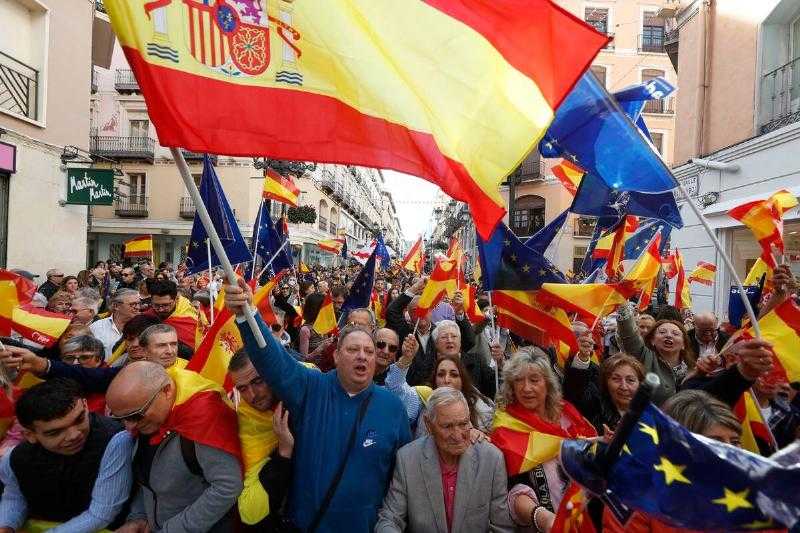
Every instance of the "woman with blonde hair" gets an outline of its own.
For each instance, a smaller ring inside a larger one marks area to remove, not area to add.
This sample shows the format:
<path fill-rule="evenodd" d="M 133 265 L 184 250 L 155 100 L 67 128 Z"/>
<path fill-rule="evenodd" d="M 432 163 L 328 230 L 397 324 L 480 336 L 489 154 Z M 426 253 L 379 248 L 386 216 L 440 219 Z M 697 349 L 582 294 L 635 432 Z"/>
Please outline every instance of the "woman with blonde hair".
<path fill-rule="evenodd" d="M 595 429 L 584 419 L 573 405 L 563 400 L 561 387 L 546 354 L 538 347 L 526 347 L 516 352 L 503 368 L 503 382 L 498 400 L 501 408 L 496 412 L 491 440 L 503 452 L 509 477 L 509 507 L 515 523 L 522 528 L 532 527 L 538 531 L 549 531 L 567 484 L 560 472 L 559 452 L 561 439 L 589 438 L 598 436 Z"/>

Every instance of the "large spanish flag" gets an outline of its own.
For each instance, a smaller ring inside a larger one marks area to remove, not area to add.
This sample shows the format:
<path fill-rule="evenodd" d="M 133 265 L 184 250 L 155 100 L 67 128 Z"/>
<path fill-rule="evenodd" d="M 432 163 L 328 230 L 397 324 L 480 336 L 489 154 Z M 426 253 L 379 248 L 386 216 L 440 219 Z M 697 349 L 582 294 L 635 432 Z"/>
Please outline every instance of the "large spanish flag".
<path fill-rule="evenodd" d="M 783 212 L 798 206 L 798 201 L 795 195 L 786 190 L 780 190 L 765 200 L 753 201 L 731 209 L 728 214 L 733 218 L 740 221 L 753 232 L 762 249 L 761 257 L 771 268 L 775 268 L 776 262 L 772 250 L 773 245 L 780 253 L 784 253 L 783 230 Z"/>
<path fill-rule="evenodd" d="M 143 236 L 138 236 L 124 242 L 124 250 L 123 254 L 125 258 L 136 257 L 152 257 L 153 253 L 153 240 L 151 235 L 145 235 Z"/>
<path fill-rule="evenodd" d="M 460 0 L 345 0 L 281 2 L 237 2 L 230 0 L 106 0 L 113 26 L 141 88 L 161 145 L 234 156 L 265 156 L 290 160 L 308 160 L 392 169 L 425 178 L 439 185 L 449 196 L 470 203 L 480 234 L 486 239 L 505 212 L 498 186 L 532 150 L 552 120 L 556 108 L 609 39 L 549 0 Z"/>
<path fill-rule="evenodd" d="M 451 258 L 438 260 L 433 271 L 425 286 L 421 295 L 415 311 L 415 317 L 420 318 L 424 317 L 437 306 L 445 296 L 452 297 L 458 289 L 458 260 Z"/>
<path fill-rule="evenodd" d="M 540 291 L 524 291 L 496 290 L 491 293 L 499 324 L 516 334 L 534 343 L 544 344 L 548 342 L 557 347 L 562 343 L 574 351 L 578 350 L 577 342 L 569 319 L 563 309 L 549 306 L 537 297 Z"/>
<path fill-rule="evenodd" d="M 8 335 L 13 331 L 36 344 L 47 347 L 52 346 L 63 333 L 70 323 L 70 318 L 62 314 L 50 312 L 40 308 L 29 305 L 36 291 L 36 285 L 26 278 L 12 272 L 0 269 L 0 335 Z"/>
<path fill-rule="evenodd" d="M 290 177 L 285 177 L 270 169 L 265 172 L 262 197 L 266 199 L 271 199 L 296 207 L 300 193 L 300 191 Z"/>
<path fill-rule="evenodd" d="M 789 298 L 758 320 L 762 338 L 772 344 L 776 362 L 780 365 L 788 383 L 800 382 L 800 355 L 798 355 L 798 347 L 800 347 L 800 307 L 793 302 L 792 298 Z M 753 336 L 752 328 L 748 328 L 747 333 Z"/>

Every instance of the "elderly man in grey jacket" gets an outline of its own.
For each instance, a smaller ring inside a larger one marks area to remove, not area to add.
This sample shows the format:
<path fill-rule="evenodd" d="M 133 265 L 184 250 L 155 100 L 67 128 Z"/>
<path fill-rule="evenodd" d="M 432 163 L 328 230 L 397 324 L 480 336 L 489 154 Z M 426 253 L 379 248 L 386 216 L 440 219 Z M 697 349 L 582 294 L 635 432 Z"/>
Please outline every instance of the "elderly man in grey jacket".
<path fill-rule="evenodd" d="M 484 440 L 471 445 L 470 438 L 471 426 L 467 401 L 461 392 L 449 387 L 440 387 L 431 394 L 424 421 L 431 434 L 408 444 L 398 451 L 393 478 L 379 514 L 379 519 L 375 529 L 376 533 L 443 533 L 456 532 L 460 533 L 513 532 L 513 525 L 507 505 L 507 477 L 504 460 L 500 450 Z"/>

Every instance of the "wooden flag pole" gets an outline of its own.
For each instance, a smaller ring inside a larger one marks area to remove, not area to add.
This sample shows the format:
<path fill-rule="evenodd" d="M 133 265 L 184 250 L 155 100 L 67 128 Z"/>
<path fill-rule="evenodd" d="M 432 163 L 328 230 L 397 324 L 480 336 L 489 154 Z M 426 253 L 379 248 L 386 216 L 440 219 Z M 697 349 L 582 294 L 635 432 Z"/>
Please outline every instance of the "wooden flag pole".
<path fill-rule="evenodd" d="M 751 321 L 751 325 L 756 338 L 761 338 L 761 334 L 756 315 L 743 286 L 742 282 L 735 269 L 731 260 L 724 250 L 717 237 L 698 207 L 691 199 L 688 192 L 679 180 L 676 185 L 686 199 L 687 202 L 705 229 L 726 266 L 738 288 L 740 297 Z"/>
<path fill-rule="evenodd" d="M 237 285 L 238 281 L 234 270 L 202 199 L 180 148 L 174 148 L 170 150 L 189 194 L 195 205 L 197 213 L 206 231 L 214 250 L 218 257 L 230 285 Z M 252 308 L 247 310 L 245 314 L 247 322 L 259 347 L 266 348 L 266 341 L 255 319 Z"/>

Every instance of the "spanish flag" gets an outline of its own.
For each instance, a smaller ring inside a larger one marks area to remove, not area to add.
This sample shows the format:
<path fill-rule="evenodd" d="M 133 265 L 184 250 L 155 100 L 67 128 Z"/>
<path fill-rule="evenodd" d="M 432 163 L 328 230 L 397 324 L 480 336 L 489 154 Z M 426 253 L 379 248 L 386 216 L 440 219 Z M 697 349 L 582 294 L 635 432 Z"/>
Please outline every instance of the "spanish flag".
<path fill-rule="evenodd" d="M 265 10 L 266 3 L 195 0 L 160 0 L 148 2 L 109 0 L 105 4 L 114 29 L 141 88 L 161 145 L 232 156 L 263 156 L 296 161 L 308 160 L 391 169 L 429 179 L 451 197 L 470 203 L 479 233 L 486 239 L 505 213 L 499 186 L 535 146 L 553 119 L 555 110 L 609 39 L 549 0 L 497 3 L 480 0 L 407 2 L 357 0 L 281 3 Z"/>
<path fill-rule="evenodd" d="M 421 295 L 415 311 L 415 317 L 418 318 L 424 317 L 437 306 L 444 296 L 452 297 L 458 289 L 458 272 L 457 268 L 458 260 L 449 258 L 438 260 L 433 271 L 425 286 Z"/>
<path fill-rule="evenodd" d="M 325 336 L 333 334 L 338 334 L 338 326 L 335 314 L 335 310 L 330 293 L 326 294 L 322 305 L 313 325 L 313 329 L 319 334 Z"/>
<path fill-rule="evenodd" d="M 123 255 L 125 258 L 146 257 L 153 257 L 153 240 L 152 235 L 145 235 L 143 236 L 138 236 L 124 242 L 124 250 Z"/>
<path fill-rule="evenodd" d="M 285 177 L 279 174 L 272 169 L 268 169 L 265 173 L 262 196 L 265 199 L 269 199 L 284 203 L 297 208 L 300 191 L 295 184 L 291 177 Z"/>
<path fill-rule="evenodd" d="M 573 481 L 569 485 L 562 498 L 555 517 L 551 530 L 552 533 L 595 533 L 596 530 L 593 524 L 592 519 L 588 511 L 588 498 L 583 488 L 577 483 Z"/>
<path fill-rule="evenodd" d="M 337 255 L 341 254 L 343 246 L 345 245 L 345 238 L 335 238 L 337 239 L 332 239 L 320 241 L 317 244 L 320 249 Z"/>
<path fill-rule="evenodd" d="M 790 297 L 783 302 L 758 320 L 761 332 L 761 338 L 773 344 L 773 351 L 776 361 L 781 368 L 786 377 L 788 383 L 800 382 L 800 356 L 798 356 L 798 347 L 800 347 L 800 309 Z M 752 329 L 748 327 L 747 334 L 754 336 Z"/>
<path fill-rule="evenodd" d="M 687 281 L 681 251 L 677 249 L 675 251 L 675 264 L 677 275 L 674 306 L 680 310 L 687 309 L 691 309 L 692 303 L 690 289 L 690 285 Z"/>
<path fill-rule="evenodd" d="M 462 284 L 462 288 L 459 289 L 464 299 L 465 314 L 472 324 L 477 324 L 483 321 L 486 318 L 484 314 L 477 304 L 476 297 L 476 287 L 470 284 Z"/>
<path fill-rule="evenodd" d="M 713 285 L 716 272 L 716 265 L 703 261 L 699 261 L 695 269 L 690 274 L 688 278 L 688 283 L 697 282 L 709 286 Z"/>
<path fill-rule="evenodd" d="M 580 415 L 576 408 L 567 402 L 563 402 L 562 418 L 566 419 L 568 426 L 566 430 L 558 423 L 551 423 L 542 419 L 534 413 L 515 403 L 509 405 L 496 411 L 491 436 L 491 442 L 500 449 L 505 458 L 506 469 L 509 477 L 530 471 L 537 466 L 558 457 L 562 440 L 592 437 L 597 435 L 593 426 Z"/>
<path fill-rule="evenodd" d="M 765 200 L 749 202 L 730 210 L 728 215 L 741 222 L 752 231 L 762 250 L 761 258 L 773 269 L 777 266 L 772 250 L 773 245 L 780 253 L 784 253 L 783 230 L 783 216 L 784 212 L 798 205 L 798 201 L 795 195 L 786 190 L 780 190 Z"/>
<path fill-rule="evenodd" d="M 195 348 L 197 340 L 196 336 L 199 318 L 198 312 L 187 298 L 178 294 L 175 311 L 163 322 L 175 328 L 180 342 L 192 348 Z"/>
<path fill-rule="evenodd" d="M 585 172 L 581 167 L 565 159 L 563 160 L 552 168 L 552 172 L 558 180 L 573 197 L 576 196 L 578 188 Z"/>
<path fill-rule="evenodd" d="M 603 236 L 598 240 L 592 253 L 593 259 L 606 259 L 605 272 L 609 278 L 618 276 L 622 269 L 622 264 L 625 254 L 625 242 L 635 233 L 639 226 L 639 221 L 637 216 L 628 215 L 622 220 L 618 224 L 613 230 Z"/>
<path fill-rule="evenodd" d="M 9 335 L 13 331 L 25 338 L 41 346 L 50 347 L 55 343 L 69 325 L 72 320 L 63 314 L 55 313 L 30 305 L 33 297 L 36 292 L 36 287 L 33 282 L 15 273 L 0 268 L 0 335 Z"/>
<path fill-rule="evenodd" d="M 406 270 L 419 274 L 423 273 L 424 259 L 424 253 L 422 243 L 422 238 L 421 235 L 408 252 L 402 261 L 401 266 Z"/>
<path fill-rule="evenodd" d="M 774 271 L 774 269 L 767 264 L 760 256 L 755 262 L 747 274 L 746 278 L 743 285 L 748 286 L 759 286 L 762 276 L 766 275 L 765 280 L 764 292 L 768 291 L 771 285 L 771 281 Z"/>
<path fill-rule="evenodd" d="M 629 272 L 624 276 L 622 285 L 630 289 L 635 293 L 636 291 L 649 289 L 651 293 L 662 266 L 660 251 L 661 237 L 660 232 L 657 232 L 651 240 L 648 246 L 636 261 Z"/>
<path fill-rule="evenodd" d="M 311 270 L 302 260 L 301 262 L 300 260 L 298 269 L 300 273 L 306 274 L 311 272 Z"/>
<path fill-rule="evenodd" d="M 158 444 L 168 432 L 175 432 L 190 440 L 228 453 L 241 460 L 241 449 L 238 432 L 238 424 L 236 414 L 229 402 L 223 389 L 216 383 L 195 372 L 172 367 L 167 371 L 175 383 L 176 393 L 174 405 L 167 419 L 158 432 L 151 439 L 151 444 Z"/>
<path fill-rule="evenodd" d="M 745 391 L 733 408 L 733 412 L 742 425 L 741 446 L 748 451 L 758 454 L 762 454 L 762 447 L 769 449 L 775 450 L 776 446 L 772 437 L 771 433 L 755 400 L 749 391 Z"/>
<path fill-rule="evenodd" d="M 608 313 L 626 301 L 633 294 L 623 290 L 629 287 L 625 284 L 601 284 L 595 283 L 575 284 L 544 283 L 538 295 L 541 302 L 555 307 L 559 307 L 570 313 L 577 313 L 581 319 L 589 324 L 594 323 L 599 317 Z"/>
<path fill-rule="evenodd" d="M 574 351 L 578 350 L 577 342 L 569 319 L 563 309 L 557 307 L 549 306 L 538 297 L 539 291 L 523 291 L 497 290 L 492 292 L 492 302 L 497 314 L 498 323 L 520 336 L 534 343 L 551 344 L 558 347 L 560 341 Z"/>

